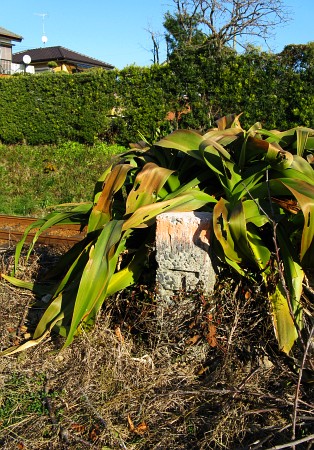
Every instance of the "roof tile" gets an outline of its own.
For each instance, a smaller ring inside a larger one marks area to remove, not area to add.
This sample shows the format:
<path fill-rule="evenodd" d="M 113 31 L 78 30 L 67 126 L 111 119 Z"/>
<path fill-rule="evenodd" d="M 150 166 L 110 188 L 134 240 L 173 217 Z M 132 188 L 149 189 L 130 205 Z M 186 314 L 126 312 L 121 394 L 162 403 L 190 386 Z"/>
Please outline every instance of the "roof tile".
<path fill-rule="evenodd" d="M 23 37 L 12 32 L 2 27 L 0 27 L 0 36 L 5 37 L 9 37 L 11 40 L 22 41 Z"/>
<path fill-rule="evenodd" d="M 90 65 L 98 67 L 103 67 L 107 69 L 112 69 L 115 67 L 105 62 L 87 56 L 77 52 L 71 50 L 61 46 L 56 46 L 52 47 L 45 47 L 34 49 L 25 50 L 21 52 L 15 53 L 12 56 L 12 62 L 14 63 L 21 64 L 23 61 L 23 55 L 28 54 L 31 58 L 33 63 L 40 62 L 58 61 L 61 62 L 70 62 Z"/>

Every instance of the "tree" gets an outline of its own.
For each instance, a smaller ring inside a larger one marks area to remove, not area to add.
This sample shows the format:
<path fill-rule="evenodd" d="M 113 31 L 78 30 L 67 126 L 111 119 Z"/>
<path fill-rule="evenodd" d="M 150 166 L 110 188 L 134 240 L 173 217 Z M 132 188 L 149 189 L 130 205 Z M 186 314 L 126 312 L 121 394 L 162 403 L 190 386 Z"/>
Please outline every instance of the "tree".
<path fill-rule="evenodd" d="M 288 9 L 282 0 L 173 0 L 175 9 L 173 13 L 168 11 L 165 16 L 164 25 L 167 31 L 166 39 L 171 51 L 183 46 L 203 47 L 209 46 L 218 50 L 228 46 L 234 47 L 238 44 L 245 48 L 246 39 L 254 37 L 262 38 L 267 44 L 267 39 L 271 36 L 275 27 L 289 21 Z"/>

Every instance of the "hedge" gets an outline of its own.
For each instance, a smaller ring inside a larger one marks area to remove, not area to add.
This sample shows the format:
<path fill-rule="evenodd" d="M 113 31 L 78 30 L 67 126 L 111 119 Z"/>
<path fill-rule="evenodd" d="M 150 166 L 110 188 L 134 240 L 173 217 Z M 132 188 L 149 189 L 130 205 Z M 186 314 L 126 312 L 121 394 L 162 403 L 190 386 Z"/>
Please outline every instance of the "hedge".
<path fill-rule="evenodd" d="M 129 66 L 122 70 L 106 71 L 98 69 L 79 74 L 46 73 L 37 75 L 24 74 L 0 79 L 0 141 L 11 144 L 15 143 L 42 144 L 56 143 L 69 140 L 92 144 L 97 140 L 126 145 L 143 137 L 151 141 L 175 129 L 188 127 L 204 131 L 214 124 L 215 119 L 225 114 L 243 112 L 241 122 L 244 127 L 260 120 L 266 128 L 288 129 L 298 125 L 314 127 L 314 44 L 287 46 L 282 53 L 277 55 L 259 52 L 253 49 L 240 56 L 230 51 L 220 56 L 189 51 L 184 54 L 174 54 L 167 64 L 144 67 Z"/>

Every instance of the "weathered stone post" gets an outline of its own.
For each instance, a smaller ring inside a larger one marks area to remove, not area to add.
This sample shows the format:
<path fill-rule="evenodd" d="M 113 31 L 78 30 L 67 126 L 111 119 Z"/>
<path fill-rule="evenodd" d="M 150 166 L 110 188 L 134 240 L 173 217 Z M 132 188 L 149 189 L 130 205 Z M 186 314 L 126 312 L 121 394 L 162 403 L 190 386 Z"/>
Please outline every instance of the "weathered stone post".
<path fill-rule="evenodd" d="M 206 295 L 210 294 L 214 287 L 215 281 L 215 275 L 210 254 L 210 236 L 212 217 L 211 213 L 199 212 L 187 212 L 183 213 L 174 212 L 161 214 L 157 217 L 156 240 L 156 259 L 158 266 L 156 275 L 157 303 L 156 316 L 158 328 L 160 347 L 161 351 L 171 348 L 180 362 L 189 361 L 197 366 L 205 360 L 208 349 L 208 344 L 202 340 L 196 345 L 190 345 L 191 331 L 190 326 L 194 319 L 200 312 L 200 305 L 193 292 L 198 290 Z"/>
<path fill-rule="evenodd" d="M 206 294 L 210 293 L 213 289 L 215 281 L 215 274 L 210 255 L 210 237 L 212 214 L 204 212 L 172 212 L 160 214 L 157 218 L 156 241 L 156 258 L 158 265 L 156 280 L 158 296 L 160 300 L 171 303 L 171 298 L 177 293 L 183 291 L 190 292 L 199 288 Z"/>

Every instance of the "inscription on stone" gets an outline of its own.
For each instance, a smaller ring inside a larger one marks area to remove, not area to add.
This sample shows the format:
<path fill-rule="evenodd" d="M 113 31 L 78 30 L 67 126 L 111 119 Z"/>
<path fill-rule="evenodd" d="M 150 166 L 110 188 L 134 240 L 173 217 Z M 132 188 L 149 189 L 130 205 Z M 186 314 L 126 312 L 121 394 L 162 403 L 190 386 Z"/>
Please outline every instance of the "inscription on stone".
<path fill-rule="evenodd" d="M 156 280 L 157 290 L 159 298 L 171 303 L 171 299 L 178 291 L 192 291 L 200 288 L 205 294 L 209 294 L 213 289 L 215 281 L 215 274 L 210 255 L 210 236 L 212 220 L 212 214 L 204 212 L 174 212 L 170 213 L 163 213 L 157 217 L 156 242 L 156 258 L 158 265 Z"/>

